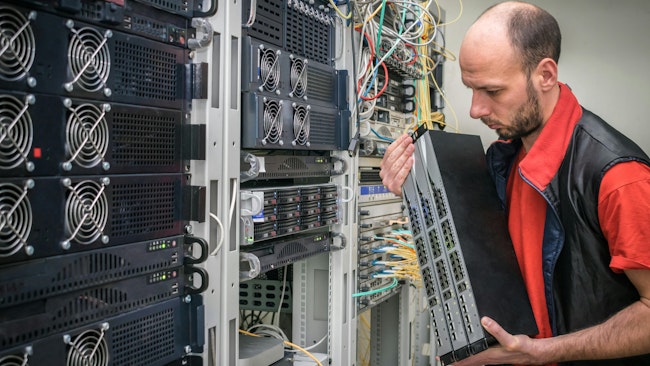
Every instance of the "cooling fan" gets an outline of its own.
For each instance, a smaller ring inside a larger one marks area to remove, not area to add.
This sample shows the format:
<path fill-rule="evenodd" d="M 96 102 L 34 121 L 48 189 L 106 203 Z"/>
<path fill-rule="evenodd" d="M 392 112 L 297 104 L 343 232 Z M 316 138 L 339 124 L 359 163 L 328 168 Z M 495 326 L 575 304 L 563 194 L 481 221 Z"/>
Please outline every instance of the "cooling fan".
<path fill-rule="evenodd" d="M 295 146 L 298 145 L 310 147 L 309 139 L 310 123 L 310 113 L 311 107 L 309 106 L 299 105 L 295 103 L 293 105 L 293 125 L 294 139 L 291 144 Z"/>
<path fill-rule="evenodd" d="M 102 178 L 100 182 L 88 180 L 82 181 L 76 184 L 72 184 L 71 180 L 67 178 L 62 181 L 64 186 L 69 190 L 67 197 L 65 208 L 65 228 L 69 238 L 62 243 L 63 249 L 69 249 L 71 241 L 81 244 L 90 244 L 100 238 L 103 243 L 108 243 L 109 238 L 103 232 L 108 219 L 108 202 L 105 191 L 107 185 L 110 183 L 108 178 Z"/>
<path fill-rule="evenodd" d="M 77 336 L 73 339 L 70 335 L 64 335 L 64 341 L 68 346 L 68 351 L 67 355 L 66 366 L 107 366 L 109 363 L 109 356 L 108 345 L 105 336 L 105 334 L 109 327 L 108 323 L 103 323 L 98 330 L 93 329 L 85 331 Z"/>
<path fill-rule="evenodd" d="M 98 30 L 89 27 L 85 27 L 78 29 L 74 29 L 74 22 L 69 20 L 66 24 L 71 31 L 68 52 L 69 71 L 73 79 L 64 85 L 65 90 L 69 92 L 73 91 L 75 86 L 78 86 L 85 91 L 92 92 L 96 92 L 102 89 L 106 96 L 110 96 L 111 92 L 106 86 L 110 71 L 111 59 L 108 44 L 108 39 L 112 37 L 112 33 L 109 29 L 102 34 Z"/>
<path fill-rule="evenodd" d="M 66 127 L 66 148 L 69 160 L 63 163 L 63 169 L 68 171 L 72 169 L 72 161 L 76 162 L 80 166 L 86 168 L 90 168 L 102 163 L 103 170 L 108 170 L 110 167 L 109 163 L 104 161 L 105 155 L 108 149 L 109 143 L 109 131 L 107 122 L 105 118 L 107 112 L 110 111 L 110 105 L 104 103 L 101 107 L 91 104 L 83 104 L 72 108 L 69 98 L 64 101 L 69 111 Z"/>
<path fill-rule="evenodd" d="M 29 356 L 31 356 L 33 352 L 32 348 L 33 347 L 29 346 L 25 348 L 24 354 L 20 355 L 15 354 L 13 355 L 8 355 L 0 358 L 0 366 L 29 366 Z"/>
<path fill-rule="evenodd" d="M 289 95 L 291 97 L 295 97 L 307 99 L 306 93 L 307 89 L 307 66 L 308 60 L 303 60 L 292 55 L 290 55 L 291 62 L 290 77 L 291 91 Z"/>
<path fill-rule="evenodd" d="M 11 169 L 23 164 L 28 171 L 34 171 L 34 164 L 28 160 L 28 155 L 31 149 L 33 140 L 33 124 L 28 109 L 30 105 L 34 104 L 35 100 L 34 95 L 27 95 L 24 102 L 10 95 L 0 95 L 0 169 L 6 170 Z"/>
<path fill-rule="evenodd" d="M 283 128 L 281 113 L 283 102 L 264 98 L 263 103 L 264 108 L 263 117 L 264 137 L 261 144 L 265 145 L 270 143 L 283 145 L 283 141 L 281 139 Z"/>
<path fill-rule="evenodd" d="M 36 17 L 36 12 L 33 11 L 28 14 L 27 18 L 20 12 L 8 6 L 0 6 L 0 79 L 11 81 L 15 81 L 25 77 L 31 68 L 34 60 L 35 52 L 35 38 L 30 24 Z"/>
<path fill-rule="evenodd" d="M 29 252 L 31 248 L 27 246 L 27 239 L 31 232 L 33 216 L 30 202 L 27 196 L 28 190 L 34 187 L 34 181 L 30 179 L 26 181 L 23 187 L 7 183 L 0 183 L 0 257 L 8 257 L 14 254 L 22 248 Z"/>
<path fill-rule="evenodd" d="M 262 85 L 257 89 L 260 91 L 277 92 L 280 79 L 280 65 L 279 60 L 281 52 L 266 48 L 262 44 L 259 47 L 259 67 L 260 77 Z"/>

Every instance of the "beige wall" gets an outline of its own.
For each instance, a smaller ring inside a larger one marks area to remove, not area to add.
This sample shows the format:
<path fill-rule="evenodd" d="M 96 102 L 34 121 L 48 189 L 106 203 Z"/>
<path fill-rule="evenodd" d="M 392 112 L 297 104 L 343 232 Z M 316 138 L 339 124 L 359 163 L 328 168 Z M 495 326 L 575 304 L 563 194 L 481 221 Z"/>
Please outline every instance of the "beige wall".
<path fill-rule="evenodd" d="M 637 143 L 650 155 L 650 120 L 648 116 L 650 108 L 650 0 L 532 0 L 531 2 L 544 8 L 557 18 L 563 35 L 562 53 L 559 64 L 560 80 L 569 84 L 584 107 L 599 115 Z M 471 93 L 460 81 L 458 62 L 446 62 L 444 74 L 444 88 L 450 103 L 456 111 L 461 133 L 480 134 L 485 147 L 497 136 L 480 122 L 469 117 Z M 446 27 L 447 48 L 457 55 L 462 37 L 469 26 L 483 10 L 495 2 L 482 0 L 463 0 L 463 15 L 459 21 Z M 441 6 L 445 8 L 448 22 L 459 15 L 459 1 L 439 0 Z M 448 124 L 453 125 L 454 121 L 450 108 L 445 108 Z"/>

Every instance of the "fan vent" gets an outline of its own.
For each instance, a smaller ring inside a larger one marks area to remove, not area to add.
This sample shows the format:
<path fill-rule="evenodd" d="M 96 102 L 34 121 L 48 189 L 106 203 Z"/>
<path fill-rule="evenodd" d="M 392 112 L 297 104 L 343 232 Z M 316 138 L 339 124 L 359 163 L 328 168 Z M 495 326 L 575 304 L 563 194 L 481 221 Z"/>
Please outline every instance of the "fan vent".
<path fill-rule="evenodd" d="M 0 183 L 0 257 L 7 257 L 12 255 L 22 248 L 26 246 L 27 239 L 31 231 L 33 217 L 30 203 L 27 197 L 28 189 L 33 186 L 33 181 L 28 180 L 25 187 L 20 187 L 13 184 L 4 183 Z"/>
<path fill-rule="evenodd" d="M 175 182 L 150 182 L 118 183 L 112 184 L 112 204 L 111 233 L 112 237 L 119 238 L 133 235 L 165 231 L 174 229 L 176 217 L 175 211 L 177 206 Z"/>
<path fill-rule="evenodd" d="M 293 123 L 294 140 L 292 142 L 293 145 L 310 146 L 309 138 L 310 124 L 310 113 L 311 107 L 307 106 L 294 104 Z"/>
<path fill-rule="evenodd" d="M 290 76 L 291 90 L 289 96 L 293 97 L 297 97 L 301 98 L 305 96 L 307 89 L 307 60 L 303 60 L 292 56 Z"/>
<path fill-rule="evenodd" d="M 74 241 L 81 244 L 89 244 L 94 242 L 101 237 L 103 242 L 108 242 L 108 237 L 102 236 L 103 232 L 108 219 L 108 203 L 105 192 L 105 183 L 100 183 L 88 180 L 80 182 L 76 185 L 68 184 L 70 180 L 63 180 L 69 191 L 65 209 L 65 228 L 67 233 L 70 237 L 67 241 Z"/>
<path fill-rule="evenodd" d="M 77 30 L 71 27 L 71 38 L 69 43 L 68 54 L 69 70 L 73 79 L 64 86 L 67 91 L 72 91 L 75 84 L 85 91 L 94 92 L 104 89 L 110 73 L 110 66 L 111 62 L 109 49 L 107 41 L 112 35 L 112 31 L 107 31 L 103 34 L 93 28 L 87 27 L 81 28 Z"/>
<path fill-rule="evenodd" d="M 5 170 L 15 168 L 23 162 L 28 170 L 33 170 L 33 163 L 28 161 L 28 155 L 31 149 L 33 140 L 33 124 L 28 110 L 29 104 L 34 103 L 34 97 L 31 95 L 26 96 L 24 103 L 12 96 L 8 95 L 0 95 L 0 169 Z"/>
<path fill-rule="evenodd" d="M 308 170 L 308 166 L 301 159 L 295 158 L 289 158 L 285 160 L 284 160 L 280 166 L 279 164 L 278 170 L 283 171 Z"/>
<path fill-rule="evenodd" d="M 273 143 L 272 144 L 278 143 L 282 144 L 281 138 L 283 127 L 281 117 L 282 101 L 268 100 L 264 97 L 264 111 L 263 115 L 264 137 L 261 144 Z"/>
<path fill-rule="evenodd" d="M 260 46 L 260 63 L 259 67 L 261 80 L 262 84 L 259 89 L 261 91 L 274 91 L 279 87 L 280 73 L 280 66 L 279 59 L 280 51 L 276 51 Z"/>
<path fill-rule="evenodd" d="M 80 166 L 86 168 L 94 167 L 103 161 L 109 145 L 109 135 L 108 126 L 105 116 L 110 107 L 105 103 L 101 108 L 91 104 L 83 104 L 73 108 L 69 108 L 69 114 L 66 127 L 66 146 L 69 160 L 64 163 L 64 169 L 70 170 L 72 160 Z"/>
<path fill-rule="evenodd" d="M 0 6 L 0 79 L 11 81 L 19 80 L 27 75 L 34 61 L 35 49 L 35 40 L 33 32 L 29 23 L 36 18 L 36 12 L 30 12 L 27 18 L 18 11 L 10 7 L 4 6 Z"/>
<path fill-rule="evenodd" d="M 176 336 L 174 309 L 169 308 L 151 314 L 143 316 L 128 322 L 114 326 L 112 333 L 113 357 L 113 365 L 149 365 L 160 364 L 160 359 L 167 359 L 173 355 L 175 350 L 175 345 L 174 340 L 178 337 Z"/>
<path fill-rule="evenodd" d="M 290 243 L 290 244 L 286 246 L 278 253 L 277 257 L 280 259 L 288 257 L 290 257 L 307 252 L 308 250 L 305 246 L 299 243 Z"/>
<path fill-rule="evenodd" d="M 105 332 L 108 328 L 108 324 L 104 323 L 100 330 L 88 330 L 80 334 L 72 340 L 69 336 L 64 336 L 65 342 L 69 346 L 66 364 L 66 366 L 107 366 L 109 361 L 109 354 L 107 342 L 105 336 Z"/>

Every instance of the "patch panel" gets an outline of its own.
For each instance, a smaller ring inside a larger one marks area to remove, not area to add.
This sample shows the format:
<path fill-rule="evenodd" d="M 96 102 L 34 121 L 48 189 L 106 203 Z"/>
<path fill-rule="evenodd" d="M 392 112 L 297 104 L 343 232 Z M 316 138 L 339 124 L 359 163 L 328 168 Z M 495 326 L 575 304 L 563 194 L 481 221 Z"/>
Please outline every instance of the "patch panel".
<path fill-rule="evenodd" d="M 429 307 L 435 328 L 438 355 L 445 365 L 485 350 L 495 340 L 480 326 L 480 318 L 485 315 L 492 317 L 513 334 L 535 334 L 537 330 L 518 266 L 508 234 L 505 213 L 498 210 L 499 204 L 486 168 L 482 144 L 477 136 L 418 130 L 415 140 L 415 163 L 403 187 L 403 200 L 409 212 L 411 228 L 415 236 L 417 255 L 428 257 L 420 262 Z"/>

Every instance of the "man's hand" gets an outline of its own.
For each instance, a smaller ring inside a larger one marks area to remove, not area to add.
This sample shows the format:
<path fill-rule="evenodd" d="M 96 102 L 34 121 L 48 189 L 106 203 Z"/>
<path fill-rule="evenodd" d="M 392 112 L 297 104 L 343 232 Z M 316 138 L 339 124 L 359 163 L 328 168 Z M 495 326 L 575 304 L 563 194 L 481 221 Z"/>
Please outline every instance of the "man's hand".
<path fill-rule="evenodd" d="M 410 136 L 405 133 L 389 145 L 380 164 L 380 175 L 383 185 L 387 187 L 391 192 L 401 196 L 401 188 L 414 162 L 413 154 L 415 147 Z"/>
<path fill-rule="evenodd" d="M 550 362 L 538 359 L 539 347 L 546 341 L 543 339 L 533 339 L 525 335 L 512 335 L 503 329 L 499 324 L 489 317 L 482 317 L 481 322 L 486 331 L 493 335 L 499 343 L 499 345 L 490 347 L 486 350 L 475 355 L 457 362 L 452 366 L 475 366 L 490 365 L 513 364 L 524 364 L 531 365 Z"/>

